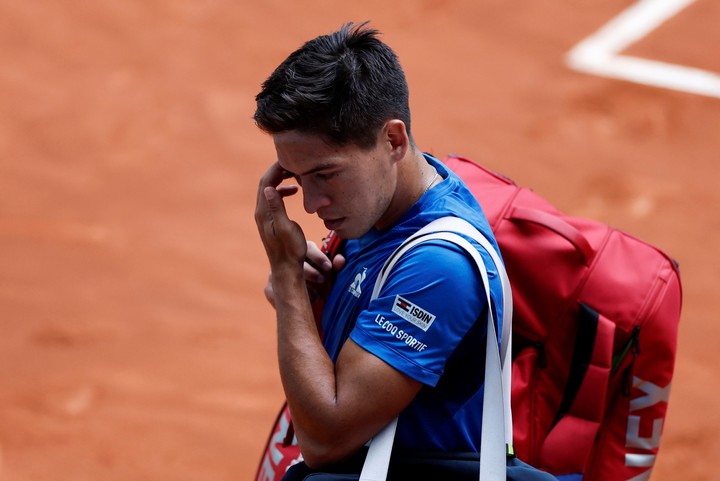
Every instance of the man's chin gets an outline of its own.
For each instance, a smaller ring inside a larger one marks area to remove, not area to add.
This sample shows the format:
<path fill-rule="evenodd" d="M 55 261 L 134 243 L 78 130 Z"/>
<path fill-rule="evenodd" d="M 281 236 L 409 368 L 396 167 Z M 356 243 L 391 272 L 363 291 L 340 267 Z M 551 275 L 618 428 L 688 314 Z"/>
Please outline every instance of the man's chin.
<path fill-rule="evenodd" d="M 342 228 L 336 229 L 332 229 L 339 238 L 346 240 L 356 239 L 356 238 L 360 236 L 354 235 L 354 233 L 345 229 L 341 227 Z"/>

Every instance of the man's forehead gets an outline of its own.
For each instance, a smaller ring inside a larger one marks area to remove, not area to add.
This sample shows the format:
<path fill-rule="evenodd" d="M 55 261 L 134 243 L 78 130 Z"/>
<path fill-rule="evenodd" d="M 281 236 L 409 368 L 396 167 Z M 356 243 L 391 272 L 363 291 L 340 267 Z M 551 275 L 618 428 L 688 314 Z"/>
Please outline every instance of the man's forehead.
<path fill-rule="evenodd" d="M 353 155 L 351 146 L 343 147 L 329 144 L 320 136 L 294 131 L 273 134 L 278 163 L 281 167 L 295 175 L 304 175 L 318 171 L 339 167 Z"/>

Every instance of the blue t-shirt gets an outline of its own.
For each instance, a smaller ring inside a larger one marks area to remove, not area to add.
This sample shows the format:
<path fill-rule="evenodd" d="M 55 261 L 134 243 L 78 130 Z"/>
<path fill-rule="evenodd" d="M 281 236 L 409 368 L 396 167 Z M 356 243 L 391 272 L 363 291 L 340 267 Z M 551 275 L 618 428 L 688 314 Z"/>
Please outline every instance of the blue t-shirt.
<path fill-rule="evenodd" d="M 434 157 L 424 155 L 443 177 L 442 182 L 424 194 L 394 226 L 383 232 L 372 230 L 359 239 L 347 241 L 344 252 L 347 262 L 337 278 L 325 304 L 323 315 L 323 343 L 334 362 L 348 336 L 355 342 L 399 371 L 424 384 L 417 396 L 400 415 L 395 443 L 398 448 L 449 451 L 478 451 L 481 431 L 487 304 L 481 278 L 473 260 L 464 250 L 449 242 L 440 240 L 427 241 L 407 252 L 396 264 L 377 298 L 369 302 L 377 275 L 388 256 L 409 236 L 433 220 L 450 215 L 463 218 L 475 227 L 497 248 L 496 242 L 480 206 L 462 181 Z M 502 318 L 502 291 L 500 281 L 490 255 L 469 238 L 480 252 L 488 271 L 493 308 L 499 324 Z"/>

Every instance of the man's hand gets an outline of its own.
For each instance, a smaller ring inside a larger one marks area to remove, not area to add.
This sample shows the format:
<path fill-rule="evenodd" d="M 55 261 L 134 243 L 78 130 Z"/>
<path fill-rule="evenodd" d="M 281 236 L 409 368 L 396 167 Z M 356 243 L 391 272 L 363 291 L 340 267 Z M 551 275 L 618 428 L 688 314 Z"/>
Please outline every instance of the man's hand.
<path fill-rule="evenodd" d="M 291 176 L 276 162 L 268 170 L 262 178 L 259 185 L 256 205 L 255 218 L 259 233 L 264 246 L 273 271 L 277 268 L 297 266 L 301 269 L 306 257 L 307 249 L 304 233 L 299 225 L 288 218 L 283 199 L 298 192 L 298 185 L 280 186 L 281 181 Z"/>
<path fill-rule="evenodd" d="M 309 295 L 311 302 L 319 300 L 326 291 L 331 281 L 333 272 L 338 272 L 345 266 L 345 259 L 343 255 L 339 254 L 335 255 L 332 261 L 322 251 L 314 241 L 307 241 L 307 245 L 306 258 L 303 267 L 304 277 L 306 281 Z M 272 306 L 275 306 L 275 295 L 272 284 L 272 276 L 270 276 L 264 290 L 265 296 Z"/>
<path fill-rule="evenodd" d="M 302 265 L 303 274 L 306 281 L 311 302 L 317 300 L 325 290 L 332 270 L 339 271 L 345 264 L 345 257 L 338 255 L 331 261 L 314 242 L 306 241 L 301 226 L 288 218 L 283 198 L 294 195 L 298 192 L 298 185 L 280 186 L 282 181 L 292 176 L 275 162 L 261 179 L 258 190 L 255 217 L 257 226 L 273 272 L 287 266 Z M 266 298 L 275 307 L 275 294 L 271 274 L 264 290 Z"/>

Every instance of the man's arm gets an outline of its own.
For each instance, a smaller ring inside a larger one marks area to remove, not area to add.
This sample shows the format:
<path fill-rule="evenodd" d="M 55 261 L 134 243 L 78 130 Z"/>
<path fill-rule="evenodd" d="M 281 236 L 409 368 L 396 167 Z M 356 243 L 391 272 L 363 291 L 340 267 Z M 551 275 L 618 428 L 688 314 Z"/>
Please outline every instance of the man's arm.
<path fill-rule="evenodd" d="M 271 279 L 277 317 L 278 335 L 278 355 L 281 379 L 291 412 L 301 450 L 307 464 L 313 468 L 339 461 L 354 453 L 407 406 L 421 388 L 421 384 L 396 370 L 349 339 L 344 345 L 335 365 L 326 352 L 316 328 L 303 270 L 307 251 L 307 245 L 301 228 L 287 217 L 282 198 L 297 193 L 297 186 L 278 187 L 286 175 L 276 163 L 268 171 L 260 182 L 256 211 L 256 222 L 271 265 Z"/>

